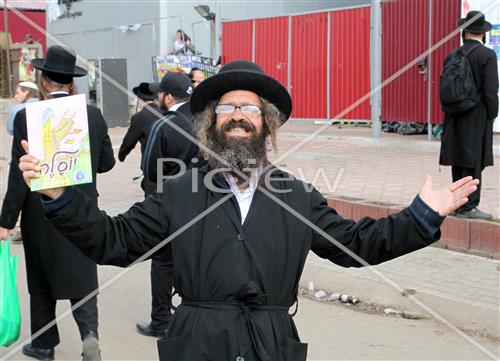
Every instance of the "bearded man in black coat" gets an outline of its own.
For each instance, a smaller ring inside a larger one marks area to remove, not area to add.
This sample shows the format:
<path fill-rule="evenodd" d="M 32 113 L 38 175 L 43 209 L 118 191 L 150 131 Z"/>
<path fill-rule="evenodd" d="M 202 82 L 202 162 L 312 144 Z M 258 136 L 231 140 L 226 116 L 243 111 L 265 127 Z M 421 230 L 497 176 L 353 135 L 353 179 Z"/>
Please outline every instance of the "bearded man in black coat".
<path fill-rule="evenodd" d="M 56 318 L 56 300 L 70 299 L 72 306 L 98 288 L 97 269 L 95 262 L 86 257 L 46 220 L 41 206 L 39 193 L 31 192 L 23 180 L 22 174 L 19 169 L 19 158 L 25 153 L 19 142 L 27 138 L 26 109 L 18 112 L 14 122 L 14 137 L 12 145 L 12 160 L 10 166 L 7 192 L 4 199 L 0 219 L 0 239 L 4 239 L 9 232 L 15 225 L 21 211 L 21 226 L 26 263 L 26 270 L 30 300 L 31 332 L 33 336 Z M 73 77 L 85 76 L 87 71 L 75 65 L 76 59 L 71 50 L 58 46 L 52 46 L 47 51 L 46 59 L 32 59 L 33 66 L 42 72 L 40 85 L 47 99 L 64 97 L 72 94 L 74 88 Z M 90 202 L 97 204 L 96 174 L 111 171 L 115 161 L 106 123 L 100 111 L 92 106 L 87 107 L 93 183 L 74 187 L 87 196 Z M 98 326 L 97 297 L 94 296 L 72 312 L 78 326 L 83 344 L 83 361 L 100 360 L 97 330 Z M 54 356 L 54 347 L 60 342 L 56 323 L 23 347 L 23 354 L 41 360 L 52 360 Z"/>
<path fill-rule="evenodd" d="M 470 11 L 465 18 L 458 20 L 458 26 L 477 18 L 463 30 L 463 52 L 469 52 L 468 58 L 476 86 L 480 96 L 478 105 L 459 114 L 445 114 L 443 129 L 439 164 L 452 167 L 452 177 L 454 182 L 468 175 L 481 180 L 481 173 L 486 166 L 493 166 L 493 123 L 498 114 L 499 103 L 498 96 L 499 84 L 496 53 L 492 50 L 484 46 L 483 42 L 486 38 L 485 33 L 491 30 L 491 24 L 485 20 L 484 15 L 477 11 Z M 481 185 L 478 185 L 478 189 L 469 197 L 469 201 L 457 210 L 456 216 L 460 218 L 482 219 L 487 220 L 491 219 L 492 215 L 478 209 L 480 198 Z"/>
<path fill-rule="evenodd" d="M 136 261 L 141 261 L 159 248 L 171 241 L 174 264 L 174 284 L 182 300 L 171 321 L 166 336 L 158 342 L 160 360 L 235 360 L 239 361 L 306 360 L 307 344 L 301 342 L 289 310 L 298 299 L 299 280 L 309 251 L 347 268 L 380 263 L 422 248 L 440 238 L 440 226 L 446 215 L 465 203 L 469 194 L 476 190 L 478 181 L 468 177 L 438 191 L 433 190 L 430 175 L 410 206 L 399 213 L 378 220 L 364 218 L 356 222 L 341 217 L 314 188 L 272 165 L 267 159 L 268 145 L 275 142 L 276 130 L 290 117 L 292 104 L 290 95 L 278 81 L 266 75 L 258 65 L 247 61 L 235 61 L 222 67 L 219 73 L 201 83 L 191 97 L 191 108 L 194 113 L 200 147 L 209 163 L 205 167 L 191 169 L 164 182 L 160 190 L 117 217 L 106 216 L 79 190 L 73 188 L 45 190 L 43 203 L 49 221 L 84 253 L 97 262 L 124 267 Z M 36 158 L 25 154 L 20 165 L 26 181 L 38 176 Z M 22 141 L 23 146 L 28 150 L 28 142 Z"/>

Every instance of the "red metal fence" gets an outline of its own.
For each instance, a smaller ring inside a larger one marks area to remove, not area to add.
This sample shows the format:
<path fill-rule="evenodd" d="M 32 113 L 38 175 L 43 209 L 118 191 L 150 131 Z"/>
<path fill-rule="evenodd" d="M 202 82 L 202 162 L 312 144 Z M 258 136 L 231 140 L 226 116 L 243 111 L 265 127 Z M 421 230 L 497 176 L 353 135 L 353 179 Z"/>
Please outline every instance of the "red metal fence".
<path fill-rule="evenodd" d="M 456 30 L 456 22 L 460 15 L 461 0 L 407 1 L 399 0 L 382 3 L 382 80 L 386 80 L 413 60 L 420 57 L 422 66 L 415 65 L 409 68 L 382 89 L 382 121 L 408 121 L 426 123 L 429 116 L 432 123 L 437 124 L 442 122 L 443 116 L 440 108 L 438 92 L 439 77 L 442 71 L 444 59 L 453 48 L 458 47 L 460 43 L 458 34 L 453 35 L 442 45 L 431 52 L 430 56 L 422 56 L 428 49 Z"/>
<path fill-rule="evenodd" d="M 291 76 L 290 93 L 293 99 L 293 108 L 292 117 L 297 118 L 325 118 L 327 114 L 327 73 L 328 69 L 327 56 L 328 13 L 319 13 L 299 16 L 292 16 L 291 65 Z"/>
<path fill-rule="evenodd" d="M 329 119 L 336 118 L 340 114 L 342 119 L 370 119 L 369 99 L 346 112 L 342 112 L 366 93 L 370 92 L 369 58 L 370 50 L 369 36 L 370 32 L 370 8 L 366 6 L 353 9 L 322 12 L 309 14 L 230 22 L 223 22 L 222 37 L 222 63 L 237 59 L 252 60 L 259 64 L 267 73 L 281 82 L 291 93 L 294 105 L 292 117 L 299 118 Z M 348 45 L 349 51 L 344 50 Z"/>
<path fill-rule="evenodd" d="M 252 44 L 253 20 L 249 20 L 245 21 L 229 22 L 224 24 L 222 35 L 222 62 L 225 63 L 235 60 L 252 60 Z"/>
<path fill-rule="evenodd" d="M 382 80 L 385 81 L 426 50 L 429 44 L 427 31 L 428 1 L 398 1 L 382 3 Z M 414 122 L 426 122 L 427 116 L 427 84 L 424 80 L 424 74 L 420 74 L 420 69 L 416 64 L 382 88 L 382 120 L 389 121 L 399 121 L 404 120 Z"/>
<path fill-rule="evenodd" d="M 370 6 L 347 8 L 316 13 L 241 21 L 223 22 L 222 35 L 222 63 L 237 59 L 252 60 L 262 66 L 266 72 L 281 82 L 291 93 L 294 107 L 292 117 L 311 119 L 346 119 L 371 120 L 370 98 Z M 458 32 L 428 56 L 423 56 L 428 49 L 456 29 L 456 21 L 460 16 L 460 0 L 391 0 L 382 2 L 382 80 L 386 81 L 397 74 L 382 90 L 382 121 L 409 121 L 426 123 L 429 117 L 432 123 L 441 123 L 443 115 L 439 107 L 438 84 L 445 56 L 455 47 L 459 46 Z M 403 69 L 410 61 L 422 58 L 422 67 L 416 65 Z"/>
<path fill-rule="evenodd" d="M 331 30 L 330 95 L 330 118 L 370 120 L 370 101 L 369 97 L 370 87 L 370 7 L 357 9 L 336 11 L 332 12 Z"/>
<path fill-rule="evenodd" d="M 288 34 L 289 22 L 288 17 L 278 17 L 267 19 L 259 19 L 255 21 L 255 62 L 259 64 L 268 74 L 282 83 L 286 88 L 288 85 Z M 272 45 L 268 44 L 270 35 L 272 36 Z"/>
<path fill-rule="evenodd" d="M 25 35 L 29 33 L 33 35 L 33 39 L 39 42 L 42 45 L 44 53 L 46 49 L 46 38 L 45 33 L 39 31 L 23 18 L 21 18 L 15 11 L 8 11 L 8 19 L 9 31 L 11 34 L 13 43 L 25 41 Z M 29 18 L 34 23 L 44 30 L 46 29 L 46 15 L 45 11 L 33 10 L 18 10 L 23 16 Z M 4 18 L 3 9 L 0 9 L 0 30 L 4 31 Z"/>
<path fill-rule="evenodd" d="M 441 110 L 439 98 L 439 80 L 443 67 L 444 60 L 449 53 L 455 48 L 460 46 L 460 35 L 454 35 L 441 46 L 435 50 L 432 54 L 431 72 L 432 76 L 431 82 L 431 123 L 435 124 L 442 123 L 444 115 Z M 449 35 L 452 31 L 456 30 L 457 21 L 461 16 L 461 0 L 446 1 L 442 0 L 440 1 L 433 1 L 432 18 L 432 43 L 435 44 Z"/>

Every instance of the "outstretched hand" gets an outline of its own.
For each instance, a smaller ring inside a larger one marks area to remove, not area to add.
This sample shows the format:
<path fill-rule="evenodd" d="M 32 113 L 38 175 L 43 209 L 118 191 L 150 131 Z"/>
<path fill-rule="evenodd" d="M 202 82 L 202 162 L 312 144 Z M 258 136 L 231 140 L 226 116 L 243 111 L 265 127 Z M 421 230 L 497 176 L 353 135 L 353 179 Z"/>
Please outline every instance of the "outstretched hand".
<path fill-rule="evenodd" d="M 39 161 L 33 156 L 29 155 L 29 145 L 26 140 L 22 140 L 21 144 L 23 148 L 27 154 L 23 155 L 19 160 L 19 168 L 23 175 L 23 179 L 30 188 L 31 179 L 35 179 L 40 177 L 40 170 Z M 64 188 L 55 188 L 51 189 L 40 190 L 40 193 L 48 197 L 53 199 L 57 198 L 64 192 Z"/>
<path fill-rule="evenodd" d="M 422 200 L 431 208 L 442 216 L 447 216 L 466 203 L 470 194 L 477 190 L 477 185 L 479 184 L 479 180 L 469 177 L 465 177 L 441 189 L 436 191 L 432 189 L 432 176 L 428 175 L 419 194 Z"/>
<path fill-rule="evenodd" d="M 0 240 L 4 240 L 12 236 L 13 229 L 9 229 L 1 227 L 0 228 Z"/>

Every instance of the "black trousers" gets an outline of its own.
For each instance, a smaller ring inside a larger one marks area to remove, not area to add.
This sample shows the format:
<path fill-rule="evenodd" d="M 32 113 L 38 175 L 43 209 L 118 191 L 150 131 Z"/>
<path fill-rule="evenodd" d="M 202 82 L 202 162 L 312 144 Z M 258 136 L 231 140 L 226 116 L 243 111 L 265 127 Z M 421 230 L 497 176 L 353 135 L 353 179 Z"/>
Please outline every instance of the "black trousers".
<path fill-rule="evenodd" d="M 152 256 L 150 277 L 151 277 L 152 308 L 151 315 L 151 327 L 158 330 L 165 330 L 172 317 L 172 304 L 173 282 L 173 269 L 171 245 L 167 244 Z M 141 185 L 144 191 L 146 196 L 156 191 L 156 184 L 144 178 Z"/>
<path fill-rule="evenodd" d="M 471 176 L 475 179 L 477 179 L 481 182 L 481 174 L 483 169 L 482 167 L 470 168 L 456 166 L 452 166 L 452 178 L 454 182 L 464 177 Z M 478 207 L 480 200 L 481 187 L 481 183 L 477 187 L 477 190 L 468 197 L 468 202 L 457 210 L 457 212 L 461 212 L 468 211 L 474 208 Z"/>
<path fill-rule="evenodd" d="M 30 295 L 30 304 L 31 332 L 32 336 L 56 318 L 56 304 L 57 300 L 53 299 L 52 296 L 44 294 L 37 294 L 35 295 Z M 97 297 L 94 296 L 73 311 L 73 316 L 77 324 L 82 341 L 90 330 L 97 334 L 98 322 Z M 58 345 L 60 341 L 57 324 L 55 324 L 36 338 L 32 340 L 32 347 L 49 349 Z M 70 301 L 72 306 L 82 299 L 71 299 Z"/>
<path fill-rule="evenodd" d="M 172 302 L 173 280 L 173 270 L 171 244 L 168 244 L 153 255 L 151 265 L 151 284 L 152 300 L 151 325 L 154 329 L 163 330 L 167 328 L 168 324 L 172 317 Z"/>

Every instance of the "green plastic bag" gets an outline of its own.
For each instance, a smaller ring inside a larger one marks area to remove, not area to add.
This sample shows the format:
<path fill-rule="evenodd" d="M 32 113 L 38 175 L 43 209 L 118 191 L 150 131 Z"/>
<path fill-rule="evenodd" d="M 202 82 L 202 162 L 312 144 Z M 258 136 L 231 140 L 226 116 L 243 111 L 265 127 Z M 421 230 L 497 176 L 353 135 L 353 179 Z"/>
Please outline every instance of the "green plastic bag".
<path fill-rule="evenodd" d="M 17 257 L 10 254 L 10 247 L 8 241 L 0 241 L 0 346 L 7 347 L 13 343 L 18 339 L 20 334 L 21 318 L 19 302 L 16 283 L 17 263 Z"/>

